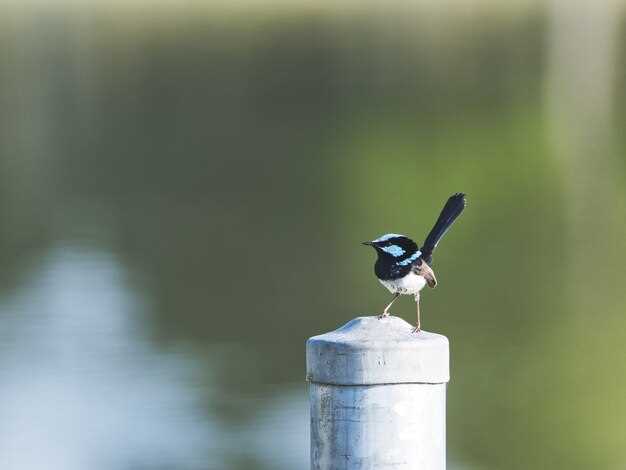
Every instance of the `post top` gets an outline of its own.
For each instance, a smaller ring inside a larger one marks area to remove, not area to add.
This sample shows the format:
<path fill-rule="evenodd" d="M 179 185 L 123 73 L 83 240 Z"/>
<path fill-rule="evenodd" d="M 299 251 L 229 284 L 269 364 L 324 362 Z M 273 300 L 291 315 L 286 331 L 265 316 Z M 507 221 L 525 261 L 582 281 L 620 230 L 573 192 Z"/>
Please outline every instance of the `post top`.
<path fill-rule="evenodd" d="M 376 316 L 366 316 L 355 318 L 336 330 L 310 338 L 306 343 L 307 379 L 313 382 L 340 385 L 364 385 L 406 383 L 443 383 L 449 381 L 449 347 L 448 340 L 445 336 L 424 331 L 413 333 L 413 326 L 399 317 L 391 316 L 381 319 Z"/>

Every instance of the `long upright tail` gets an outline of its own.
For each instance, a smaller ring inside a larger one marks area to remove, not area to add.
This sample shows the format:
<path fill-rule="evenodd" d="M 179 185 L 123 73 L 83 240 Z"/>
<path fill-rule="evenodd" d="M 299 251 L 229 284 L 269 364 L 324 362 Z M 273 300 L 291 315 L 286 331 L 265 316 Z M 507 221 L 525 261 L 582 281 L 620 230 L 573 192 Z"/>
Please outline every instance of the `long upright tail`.
<path fill-rule="evenodd" d="M 466 201 L 464 193 L 456 193 L 449 198 L 442 210 L 437 221 L 428 235 L 421 250 L 423 259 L 430 265 L 432 261 L 432 254 L 438 243 L 456 219 L 461 213 L 465 207 Z"/>

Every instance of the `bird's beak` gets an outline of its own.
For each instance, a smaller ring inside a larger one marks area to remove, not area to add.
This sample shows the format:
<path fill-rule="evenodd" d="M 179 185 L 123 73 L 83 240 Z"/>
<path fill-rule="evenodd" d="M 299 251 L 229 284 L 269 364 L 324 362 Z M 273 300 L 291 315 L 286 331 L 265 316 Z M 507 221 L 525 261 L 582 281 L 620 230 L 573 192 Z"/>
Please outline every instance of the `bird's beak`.
<path fill-rule="evenodd" d="M 370 246 L 374 246 L 373 242 L 369 241 L 365 241 L 361 243 L 363 244 L 361 245 Z"/>

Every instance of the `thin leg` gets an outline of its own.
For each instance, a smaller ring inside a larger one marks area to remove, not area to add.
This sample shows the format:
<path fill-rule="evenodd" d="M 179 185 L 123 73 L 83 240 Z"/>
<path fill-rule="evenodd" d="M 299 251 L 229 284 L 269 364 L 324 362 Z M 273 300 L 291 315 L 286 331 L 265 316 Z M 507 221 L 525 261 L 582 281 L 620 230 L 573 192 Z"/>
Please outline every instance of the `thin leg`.
<path fill-rule="evenodd" d="M 382 318 L 389 316 L 389 310 L 391 306 L 400 295 L 400 293 L 395 293 L 391 301 L 384 310 L 382 314 L 379 317 L 379 319 Z"/>
<path fill-rule="evenodd" d="M 418 293 L 415 297 L 416 303 L 417 322 L 416 325 L 415 329 L 413 331 L 414 333 L 418 333 L 421 331 L 420 314 L 420 297 Z"/>

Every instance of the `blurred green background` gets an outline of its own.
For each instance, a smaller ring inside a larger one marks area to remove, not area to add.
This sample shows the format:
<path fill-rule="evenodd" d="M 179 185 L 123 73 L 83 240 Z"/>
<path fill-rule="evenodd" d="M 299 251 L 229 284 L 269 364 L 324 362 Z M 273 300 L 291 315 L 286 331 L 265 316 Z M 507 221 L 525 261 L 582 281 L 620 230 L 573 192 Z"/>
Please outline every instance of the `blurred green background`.
<path fill-rule="evenodd" d="M 0 467 L 6 470 L 244 469 L 275 470 L 308 468 L 308 412 L 304 374 L 304 339 L 336 327 L 358 315 L 378 313 L 390 297 L 373 277 L 374 254 L 358 243 L 387 232 L 407 233 L 422 241 L 448 195 L 459 190 L 469 194 L 469 207 L 439 247 L 434 264 L 441 285 L 423 296 L 423 325 L 451 340 L 452 378 L 448 391 L 448 457 L 450 470 L 519 469 L 626 469 L 626 177 L 624 152 L 626 145 L 626 11 L 622 2 L 444 0 L 412 2 L 150 2 L 12 2 L 0 4 Z M 413 322 L 414 302 L 403 298 L 393 312 Z"/>

